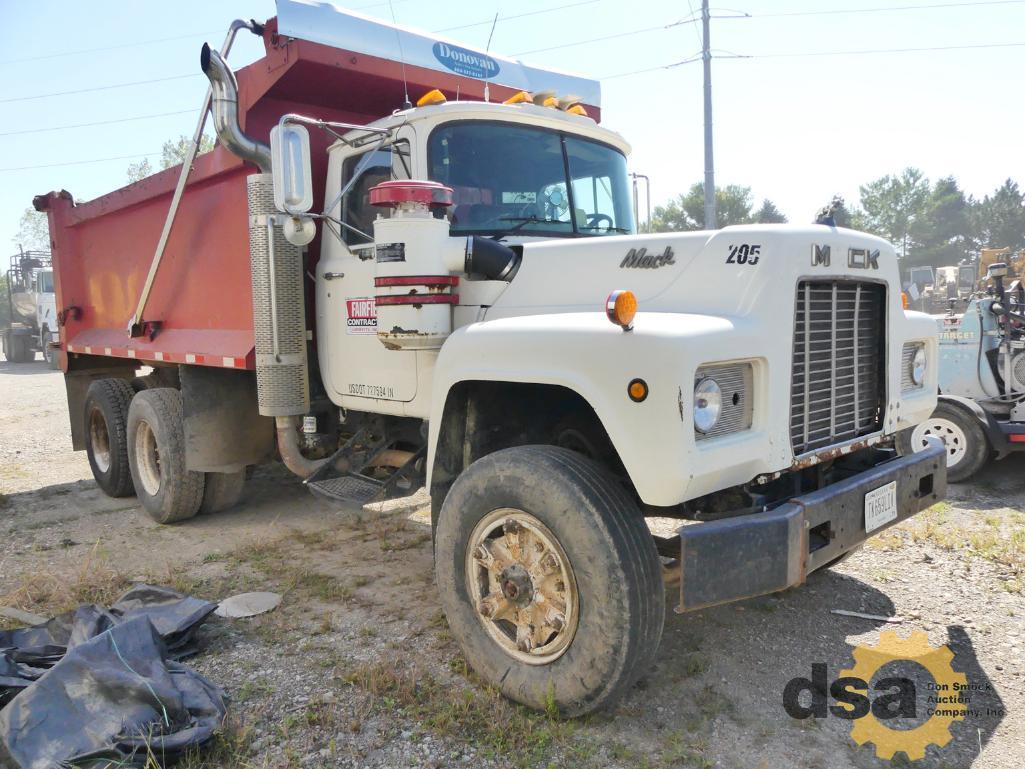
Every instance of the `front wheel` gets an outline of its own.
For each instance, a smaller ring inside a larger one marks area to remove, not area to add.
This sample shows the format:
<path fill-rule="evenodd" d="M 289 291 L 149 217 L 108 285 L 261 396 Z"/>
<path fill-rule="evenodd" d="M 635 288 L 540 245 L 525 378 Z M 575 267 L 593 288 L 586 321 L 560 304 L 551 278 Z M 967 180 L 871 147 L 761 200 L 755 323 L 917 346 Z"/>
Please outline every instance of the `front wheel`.
<path fill-rule="evenodd" d="M 899 453 L 906 455 L 921 451 L 925 448 L 929 437 L 938 437 L 944 444 L 947 451 L 947 473 L 948 481 L 957 483 L 967 480 L 977 473 L 987 461 L 991 448 L 984 432 L 977 419 L 964 408 L 941 400 L 931 416 L 923 422 L 898 434 L 896 441 Z"/>
<path fill-rule="evenodd" d="M 500 451 L 476 461 L 455 481 L 438 516 L 435 551 L 437 584 L 448 622 L 471 667 L 508 697 L 536 709 L 556 707 L 562 715 L 577 716 L 614 704 L 651 665 L 661 637 L 665 613 L 661 566 L 651 535 L 635 503 L 600 465 L 574 452 L 553 446 L 523 446 Z"/>

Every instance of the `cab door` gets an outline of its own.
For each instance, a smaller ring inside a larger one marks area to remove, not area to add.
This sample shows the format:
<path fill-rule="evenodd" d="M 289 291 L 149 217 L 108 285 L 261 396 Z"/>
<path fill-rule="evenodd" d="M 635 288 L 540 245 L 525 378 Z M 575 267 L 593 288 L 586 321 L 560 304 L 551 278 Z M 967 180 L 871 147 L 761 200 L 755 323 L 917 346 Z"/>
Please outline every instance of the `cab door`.
<path fill-rule="evenodd" d="M 377 184 L 392 179 L 407 179 L 412 177 L 411 148 L 415 146 L 411 128 L 403 127 L 392 140 L 379 148 L 375 140 L 363 147 L 347 148 L 331 161 L 326 199 L 330 202 L 348 187 L 330 213 L 338 222 L 325 223 L 322 257 L 317 266 L 317 313 L 318 349 L 321 373 L 331 401 L 345 408 L 382 413 L 401 413 L 403 403 L 414 400 L 417 393 L 417 355 L 386 349 L 377 337 L 374 277 L 376 266 L 372 224 L 377 216 L 389 216 L 390 210 L 370 205 L 369 192 Z"/>

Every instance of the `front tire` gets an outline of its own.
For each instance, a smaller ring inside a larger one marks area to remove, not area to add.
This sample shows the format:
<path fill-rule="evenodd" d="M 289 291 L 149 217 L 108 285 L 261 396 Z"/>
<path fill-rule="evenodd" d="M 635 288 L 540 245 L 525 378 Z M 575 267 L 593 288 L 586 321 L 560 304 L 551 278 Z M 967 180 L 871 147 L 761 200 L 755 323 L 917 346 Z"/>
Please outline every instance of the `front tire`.
<path fill-rule="evenodd" d="M 438 516 L 436 536 L 436 578 L 447 620 L 471 667 L 508 697 L 536 709 L 555 707 L 564 716 L 577 716 L 614 704 L 651 665 L 660 641 L 664 618 L 664 594 L 661 566 L 651 535 L 635 503 L 600 465 L 574 452 L 552 446 L 524 446 L 499 451 L 474 462 L 454 483 Z"/>
<path fill-rule="evenodd" d="M 991 450 L 989 442 L 977 419 L 964 408 L 941 400 L 931 416 L 925 421 L 914 427 L 899 433 L 896 440 L 899 453 L 905 455 L 921 451 L 926 447 L 926 437 L 939 437 L 947 448 L 947 480 L 956 483 L 965 481 L 973 476 L 985 465 Z"/>
<path fill-rule="evenodd" d="M 48 328 L 44 326 L 40 335 L 40 343 L 43 353 L 44 359 L 52 369 L 59 369 L 59 355 L 57 349 L 51 347 L 50 344 L 52 336 Z"/>
<path fill-rule="evenodd" d="M 149 515 L 158 523 L 167 524 L 178 522 L 195 516 L 203 500 L 204 488 L 204 473 L 187 470 L 186 463 L 182 404 L 181 393 L 171 388 L 155 388 L 136 393 L 132 401 L 128 416 L 128 454 L 132 477 L 138 498 Z"/>

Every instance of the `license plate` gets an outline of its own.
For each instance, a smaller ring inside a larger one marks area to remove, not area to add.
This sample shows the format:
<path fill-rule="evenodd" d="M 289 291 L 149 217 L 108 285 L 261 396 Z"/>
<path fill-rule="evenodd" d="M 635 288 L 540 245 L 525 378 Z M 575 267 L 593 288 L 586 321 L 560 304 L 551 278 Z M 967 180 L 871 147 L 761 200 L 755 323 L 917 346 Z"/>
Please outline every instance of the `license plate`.
<path fill-rule="evenodd" d="M 897 518 L 896 481 L 892 481 L 886 485 L 865 493 L 865 532 L 869 533 Z"/>

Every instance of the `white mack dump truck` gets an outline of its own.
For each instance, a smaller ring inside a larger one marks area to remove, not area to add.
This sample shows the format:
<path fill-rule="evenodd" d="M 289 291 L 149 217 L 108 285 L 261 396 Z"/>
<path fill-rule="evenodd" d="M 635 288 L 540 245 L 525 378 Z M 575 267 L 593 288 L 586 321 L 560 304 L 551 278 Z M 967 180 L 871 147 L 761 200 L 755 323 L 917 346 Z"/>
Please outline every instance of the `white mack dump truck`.
<path fill-rule="evenodd" d="M 610 704 L 646 670 L 660 644 L 667 582 L 679 582 L 679 613 L 787 588 L 854 551 L 866 538 L 933 504 L 946 492 L 944 451 L 938 442 L 904 458 L 885 447 L 890 436 L 927 418 L 937 404 L 936 330 L 932 318 L 903 310 L 896 253 L 879 238 L 829 226 L 744 226 L 712 232 L 636 234 L 623 137 L 599 125 L 597 83 L 541 70 L 317 5 L 280 0 L 276 20 L 233 25 L 264 36 L 267 58 L 236 73 L 208 46 L 201 59 L 213 91 L 212 116 L 221 147 L 180 172 L 167 172 L 77 207 L 67 192 L 38 197 L 36 207 L 49 212 L 74 446 L 88 451 L 97 482 L 110 494 L 135 494 L 154 519 L 170 523 L 238 501 L 248 466 L 279 458 L 317 494 L 356 503 L 408 494 L 425 483 L 431 499 L 438 598 L 471 666 L 513 700 L 575 716 Z M 679 519 L 678 537 L 653 537 L 645 517 Z M 174 223 L 164 253 L 151 254 L 170 201 Z M 584 96 L 569 100 L 538 93 L 548 86 Z M 401 35 L 404 66 L 391 59 L 396 36 Z M 176 178 L 189 179 L 179 202 L 171 198 Z M 406 91 L 427 96 L 399 110 Z M 154 366 L 154 374 L 134 379 L 141 364 Z"/>

